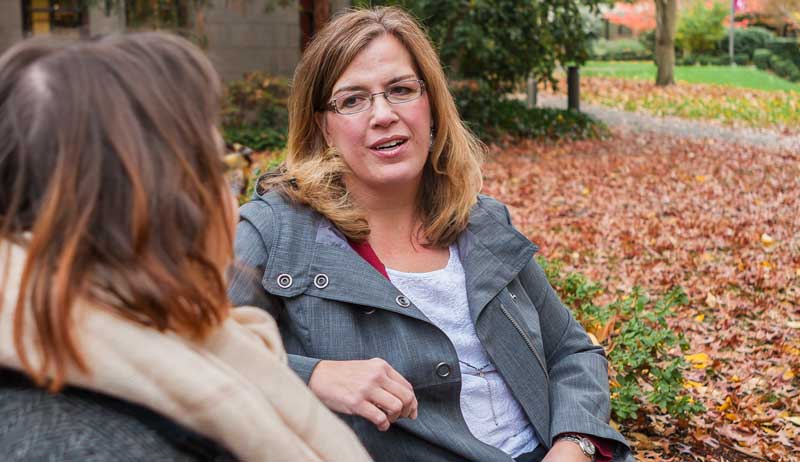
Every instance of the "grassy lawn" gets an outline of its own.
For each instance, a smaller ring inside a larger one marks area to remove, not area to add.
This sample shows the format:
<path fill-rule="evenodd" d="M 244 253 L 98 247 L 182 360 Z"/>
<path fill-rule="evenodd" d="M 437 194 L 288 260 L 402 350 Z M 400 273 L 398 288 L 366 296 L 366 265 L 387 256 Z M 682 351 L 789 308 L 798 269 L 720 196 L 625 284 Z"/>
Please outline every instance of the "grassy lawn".
<path fill-rule="evenodd" d="M 782 91 L 789 90 L 800 91 L 800 85 L 781 79 L 770 73 L 762 71 L 752 66 L 675 66 L 675 80 L 690 83 L 717 84 L 743 88 L 774 91 Z M 650 62 L 591 61 L 581 68 L 581 75 L 588 76 L 617 77 L 635 79 L 654 80 L 656 72 L 656 65 Z"/>

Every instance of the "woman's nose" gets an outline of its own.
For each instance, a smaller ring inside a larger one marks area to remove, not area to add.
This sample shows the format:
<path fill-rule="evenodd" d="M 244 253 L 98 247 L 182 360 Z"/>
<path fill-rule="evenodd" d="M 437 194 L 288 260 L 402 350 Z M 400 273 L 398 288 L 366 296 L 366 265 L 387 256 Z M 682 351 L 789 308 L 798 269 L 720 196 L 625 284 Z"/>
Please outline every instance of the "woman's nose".
<path fill-rule="evenodd" d="M 371 109 L 372 113 L 371 122 L 373 126 L 386 126 L 391 124 L 398 120 L 398 116 L 394 109 L 393 105 L 389 103 L 383 95 L 376 95 L 373 100 L 373 104 Z"/>

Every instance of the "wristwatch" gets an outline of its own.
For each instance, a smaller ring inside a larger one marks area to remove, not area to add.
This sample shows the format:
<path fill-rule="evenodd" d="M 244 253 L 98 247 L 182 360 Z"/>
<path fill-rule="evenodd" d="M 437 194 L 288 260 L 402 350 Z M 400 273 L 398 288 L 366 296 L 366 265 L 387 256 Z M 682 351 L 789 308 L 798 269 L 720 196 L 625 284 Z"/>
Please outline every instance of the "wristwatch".
<path fill-rule="evenodd" d="M 594 460 L 596 449 L 593 443 L 588 439 L 584 437 L 576 435 L 569 434 L 558 438 L 558 441 L 564 440 L 572 442 L 578 445 L 583 453 L 592 460 Z"/>

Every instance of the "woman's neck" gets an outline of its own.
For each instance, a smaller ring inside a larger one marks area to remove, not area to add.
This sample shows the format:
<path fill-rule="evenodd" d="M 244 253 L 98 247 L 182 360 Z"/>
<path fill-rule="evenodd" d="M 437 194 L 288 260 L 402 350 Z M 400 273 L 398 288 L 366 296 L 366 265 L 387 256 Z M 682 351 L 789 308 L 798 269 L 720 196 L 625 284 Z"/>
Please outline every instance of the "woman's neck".
<path fill-rule="evenodd" d="M 369 243 L 384 265 L 393 269 L 410 272 L 425 272 L 435 270 L 446 266 L 449 254 L 446 248 L 425 247 L 424 236 L 420 232 L 421 222 L 418 209 L 417 190 L 405 191 L 388 191 L 380 192 L 349 189 L 352 199 L 359 208 L 364 211 L 370 228 Z"/>

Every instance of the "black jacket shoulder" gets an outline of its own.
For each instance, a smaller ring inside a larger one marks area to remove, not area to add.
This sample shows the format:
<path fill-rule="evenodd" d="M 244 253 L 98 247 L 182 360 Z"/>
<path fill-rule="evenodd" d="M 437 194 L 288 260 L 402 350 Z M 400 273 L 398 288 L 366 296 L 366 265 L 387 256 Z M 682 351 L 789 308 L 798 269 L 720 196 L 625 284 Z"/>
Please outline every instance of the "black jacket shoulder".
<path fill-rule="evenodd" d="M 23 375 L 4 369 L 0 369 L 0 450 L 5 462 L 103 462 L 113 460 L 119 462 L 226 462 L 235 460 L 226 450 L 197 434 L 146 408 L 108 396 L 77 388 L 66 388 L 61 392 L 53 394 L 35 387 Z"/>

